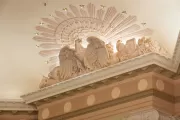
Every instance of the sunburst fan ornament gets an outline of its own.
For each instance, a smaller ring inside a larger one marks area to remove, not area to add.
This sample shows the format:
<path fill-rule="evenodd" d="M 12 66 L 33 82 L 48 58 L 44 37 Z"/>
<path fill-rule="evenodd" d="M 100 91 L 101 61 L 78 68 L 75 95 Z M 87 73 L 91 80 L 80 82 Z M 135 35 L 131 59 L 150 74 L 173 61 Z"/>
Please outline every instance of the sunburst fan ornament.
<path fill-rule="evenodd" d="M 74 47 L 75 41 L 75 40 L 80 39 L 82 39 L 82 44 L 84 45 L 86 44 L 86 40 L 85 40 L 88 36 L 93 35 L 98 37 L 105 41 L 107 43 L 112 42 L 110 43 L 115 43 L 120 39 L 124 41 L 134 38 L 140 38 L 145 36 L 149 36 L 152 34 L 152 30 L 148 28 L 146 28 L 140 23 L 138 23 L 137 18 L 136 16 L 128 15 L 125 10 L 125 12 L 118 12 L 115 7 L 106 7 L 102 5 L 98 7 L 91 3 L 90 3 L 86 5 L 79 5 L 77 6 L 73 5 L 69 5 L 69 8 L 62 8 L 61 11 L 55 11 L 55 14 L 50 17 L 52 18 L 42 18 L 42 22 L 40 23 L 44 23 L 37 26 L 36 27 L 36 31 L 37 29 L 38 33 L 33 39 L 39 42 L 39 48 L 40 48 L 44 49 L 40 51 L 39 54 L 44 57 L 47 57 L 48 61 L 48 63 L 51 67 L 55 67 L 59 64 L 58 57 L 59 52 L 61 48 L 67 45 L 71 46 L 69 47 Z"/>

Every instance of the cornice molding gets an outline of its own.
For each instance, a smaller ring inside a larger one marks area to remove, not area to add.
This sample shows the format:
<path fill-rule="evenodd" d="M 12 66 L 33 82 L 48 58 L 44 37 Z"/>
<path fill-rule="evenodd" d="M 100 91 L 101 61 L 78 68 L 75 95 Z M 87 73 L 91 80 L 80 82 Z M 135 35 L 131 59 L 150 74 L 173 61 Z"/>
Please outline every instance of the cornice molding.
<path fill-rule="evenodd" d="M 125 61 L 118 63 L 114 65 L 109 66 L 109 67 L 94 71 L 90 73 L 73 78 L 56 84 L 43 89 L 21 96 L 24 99 L 25 103 L 30 103 L 46 98 L 59 94 L 72 90 L 88 85 L 98 82 L 111 77 L 115 76 L 131 71 L 148 66 L 148 65 L 152 65 L 154 64 L 159 66 L 163 68 L 173 72 L 176 73 L 178 69 L 180 61 L 180 33 L 179 35 L 174 52 L 172 59 L 167 58 L 156 53 L 151 53 L 141 56 Z"/>
<path fill-rule="evenodd" d="M 0 101 L 0 111 L 25 111 L 32 112 L 37 110 L 34 106 L 28 105 L 21 101 L 15 101 L 17 100 L 13 101 L 8 101 L 2 100 L 4 101 Z"/>

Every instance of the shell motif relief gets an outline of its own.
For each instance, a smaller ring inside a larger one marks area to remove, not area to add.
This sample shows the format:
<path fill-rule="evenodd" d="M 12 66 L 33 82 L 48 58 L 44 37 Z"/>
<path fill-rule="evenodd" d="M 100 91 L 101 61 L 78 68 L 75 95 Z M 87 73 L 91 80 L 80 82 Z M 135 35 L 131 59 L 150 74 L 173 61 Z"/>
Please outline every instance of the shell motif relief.
<path fill-rule="evenodd" d="M 138 23 L 136 16 L 129 15 L 125 12 L 118 13 L 115 7 L 107 7 L 101 6 L 97 7 L 93 4 L 89 3 L 88 5 L 81 5 L 77 6 L 73 5 L 69 5 L 69 8 L 65 8 L 60 11 L 56 11 L 50 18 L 42 18 L 42 21 L 40 25 L 35 27 L 38 32 L 33 39 L 38 42 L 38 47 L 42 49 L 39 53 L 41 56 L 46 57 L 51 70 L 50 74 L 48 78 L 51 80 L 56 80 L 55 82 L 68 79 L 72 77 L 80 75 L 87 72 L 107 66 L 111 64 L 135 57 L 150 52 L 158 52 L 162 51 L 161 48 L 154 44 L 154 41 L 144 38 L 152 34 L 152 30 L 148 28 L 145 28 L 142 24 Z M 46 83 L 41 83 L 45 87 L 48 81 L 48 80 L 41 81 Z M 140 39 L 137 44 L 137 38 L 141 38 Z M 121 41 L 126 41 L 126 45 Z M 115 46 L 110 43 L 115 43 Z M 115 54 L 114 50 L 118 51 Z M 53 73 L 54 70 L 56 74 Z"/>

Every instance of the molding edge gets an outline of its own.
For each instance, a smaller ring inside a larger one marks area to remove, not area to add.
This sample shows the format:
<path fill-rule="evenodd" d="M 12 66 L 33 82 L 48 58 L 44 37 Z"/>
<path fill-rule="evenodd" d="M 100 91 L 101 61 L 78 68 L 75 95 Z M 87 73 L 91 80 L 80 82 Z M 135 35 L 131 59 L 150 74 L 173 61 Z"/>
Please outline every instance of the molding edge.
<path fill-rule="evenodd" d="M 5 101 L 0 101 L 0 111 L 26 111 L 30 112 L 37 111 L 37 110 L 34 106 L 28 105 L 21 101 L 7 101 L 3 100 Z"/>

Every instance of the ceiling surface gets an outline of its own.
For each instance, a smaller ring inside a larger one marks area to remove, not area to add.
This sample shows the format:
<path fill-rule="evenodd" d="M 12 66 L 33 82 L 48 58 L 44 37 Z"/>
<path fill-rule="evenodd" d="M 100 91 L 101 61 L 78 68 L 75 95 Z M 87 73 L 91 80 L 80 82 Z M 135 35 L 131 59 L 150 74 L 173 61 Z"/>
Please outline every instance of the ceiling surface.
<path fill-rule="evenodd" d="M 42 17 L 47 17 L 56 10 L 63 10 L 61 9 L 67 7 L 71 4 L 76 5 L 92 3 L 98 6 L 103 5 L 108 6 L 115 6 L 118 12 L 127 11 L 128 14 L 137 16 L 139 22 L 143 22 L 147 23 L 147 27 L 152 29 L 154 31 L 152 37 L 153 40 L 157 40 L 170 54 L 173 54 L 174 49 L 177 39 L 180 27 L 180 0 L 98 0 L 98 4 L 96 0 L 0 0 L 0 56 L 1 54 L 0 63 L 1 68 L 0 71 L 0 99 L 20 99 L 21 95 L 37 90 L 41 79 L 43 75 L 47 75 L 48 71 L 48 66 L 45 59 L 38 55 L 39 50 L 36 46 L 36 42 L 32 39 L 36 33 L 35 26 L 39 24 Z M 43 6 L 43 2 L 48 2 L 46 7 Z"/>

